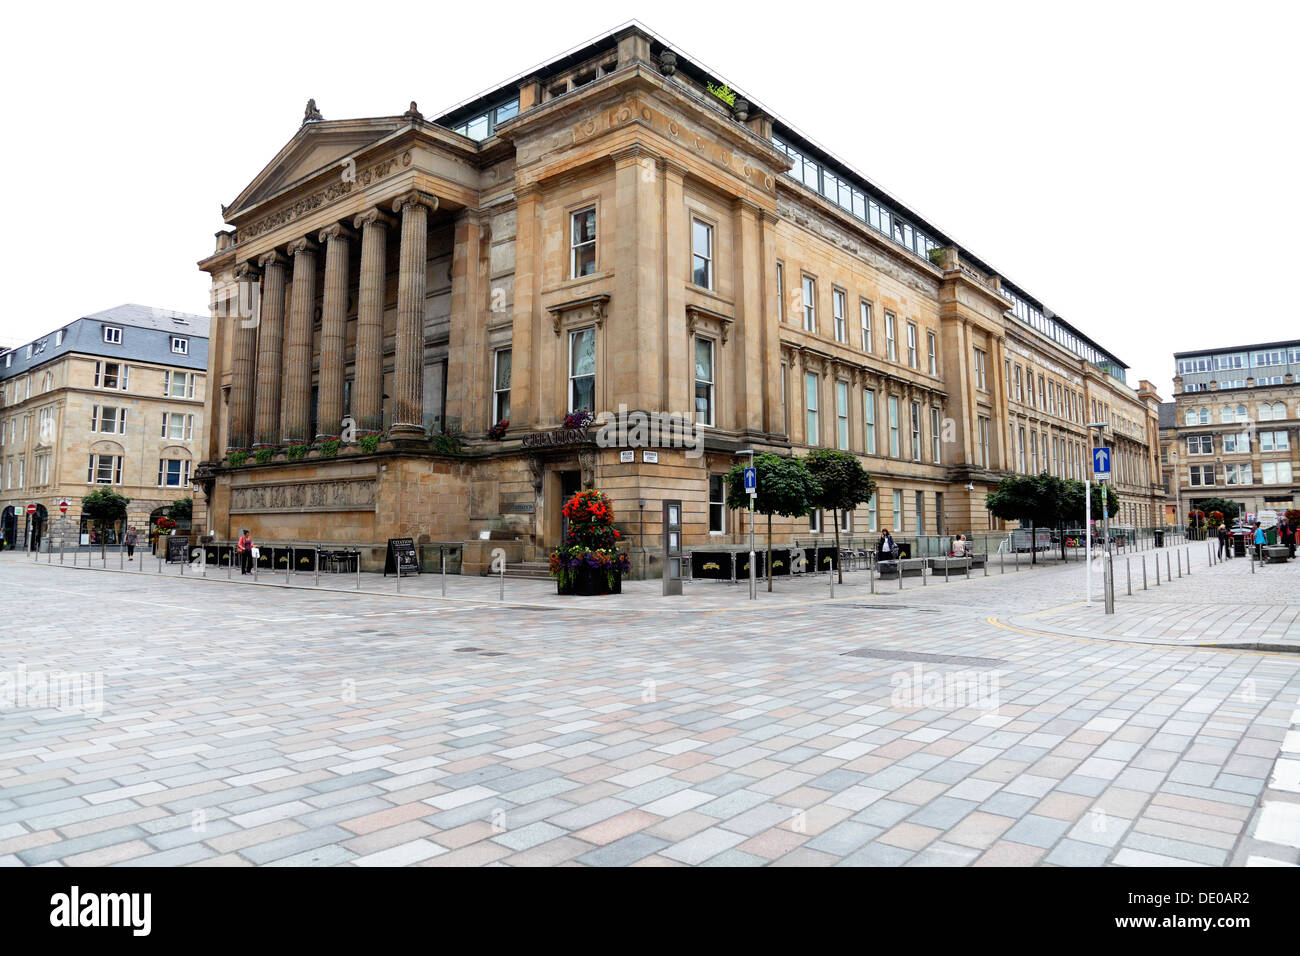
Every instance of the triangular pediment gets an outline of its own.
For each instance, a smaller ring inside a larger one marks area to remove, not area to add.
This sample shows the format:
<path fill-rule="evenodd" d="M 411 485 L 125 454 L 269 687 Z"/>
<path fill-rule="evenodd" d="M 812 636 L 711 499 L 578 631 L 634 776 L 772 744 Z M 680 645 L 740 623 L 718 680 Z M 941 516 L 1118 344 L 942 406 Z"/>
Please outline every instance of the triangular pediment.
<path fill-rule="evenodd" d="M 223 208 L 223 216 L 232 224 L 241 213 L 332 166 L 403 129 L 410 125 L 400 117 L 352 120 L 320 121 L 305 124 L 231 204 Z"/>

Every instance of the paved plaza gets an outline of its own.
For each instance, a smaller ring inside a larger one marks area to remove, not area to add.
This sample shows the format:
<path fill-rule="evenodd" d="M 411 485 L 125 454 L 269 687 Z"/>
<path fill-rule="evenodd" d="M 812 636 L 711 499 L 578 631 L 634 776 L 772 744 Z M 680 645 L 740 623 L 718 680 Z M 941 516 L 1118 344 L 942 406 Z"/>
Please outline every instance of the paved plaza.
<path fill-rule="evenodd" d="M 0 554 L 0 579 L 11 598 L 0 640 L 0 863 L 11 865 L 767 865 L 1296 865 L 1300 848 L 1300 564 L 1211 563 L 1203 544 L 1121 557 L 1115 615 L 1087 602 L 1081 562 L 999 568 L 961 580 L 870 581 L 865 572 L 848 572 L 832 598 L 826 577 L 782 581 L 750 602 L 747 586 L 687 581 L 682 597 L 662 598 L 657 582 L 627 582 L 622 596 L 559 599 L 547 581 L 499 580 L 450 576 L 445 600 L 439 577 L 393 578 L 261 575 L 257 583 L 211 568 L 206 579 L 108 559 L 95 571 L 12 553 Z M 1176 562 L 1157 588 L 1151 565 Z M 1148 590 L 1135 572 L 1146 557 Z"/>

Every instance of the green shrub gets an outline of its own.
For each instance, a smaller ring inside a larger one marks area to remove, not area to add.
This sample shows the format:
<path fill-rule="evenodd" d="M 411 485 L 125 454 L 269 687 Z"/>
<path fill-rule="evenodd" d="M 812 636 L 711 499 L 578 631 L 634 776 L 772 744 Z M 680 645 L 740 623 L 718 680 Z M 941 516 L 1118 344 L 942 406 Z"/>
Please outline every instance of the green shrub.
<path fill-rule="evenodd" d="M 330 458 L 337 456 L 339 450 L 342 442 L 338 439 L 329 439 L 320 444 L 321 457 Z"/>
<path fill-rule="evenodd" d="M 262 464 L 269 463 L 278 449 L 271 447 L 258 448 L 254 453 L 254 458 L 257 463 Z"/>
<path fill-rule="evenodd" d="M 234 451 L 227 454 L 227 462 L 229 466 L 234 467 L 242 466 L 249 459 L 249 453 L 246 451 Z"/>
<path fill-rule="evenodd" d="M 310 443 L 300 442 L 289 444 L 285 450 L 288 460 L 299 460 L 305 457 L 311 447 Z"/>
<path fill-rule="evenodd" d="M 361 449 L 366 453 L 376 453 L 381 435 L 377 432 L 364 434 L 359 436 L 357 442 Z"/>

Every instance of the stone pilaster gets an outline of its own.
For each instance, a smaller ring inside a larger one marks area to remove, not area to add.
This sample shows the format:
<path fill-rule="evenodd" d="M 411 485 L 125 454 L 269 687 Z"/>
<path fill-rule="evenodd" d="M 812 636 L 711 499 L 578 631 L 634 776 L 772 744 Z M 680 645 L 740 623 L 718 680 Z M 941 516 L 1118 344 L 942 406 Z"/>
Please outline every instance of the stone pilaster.
<path fill-rule="evenodd" d="M 227 449 L 245 449 L 251 446 L 253 439 L 254 394 L 257 351 L 258 318 L 259 308 L 255 306 L 249 315 L 242 314 L 242 308 L 236 308 L 230 317 L 234 322 L 234 345 L 232 359 L 232 374 Z M 252 262 L 244 262 L 236 269 L 236 277 L 241 286 L 247 284 L 256 285 L 260 273 Z M 253 301 L 252 296 L 244 293 L 241 288 L 234 301 L 240 304 Z"/>
<path fill-rule="evenodd" d="M 412 190 L 393 201 L 393 212 L 401 212 L 401 227 L 397 325 L 396 332 L 393 392 L 393 413 L 388 437 L 398 439 L 419 439 L 425 437 L 423 418 L 423 316 L 427 277 L 426 267 L 427 251 L 428 213 L 439 205 L 435 196 Z"/>
<path fill-rule="evenodd" d="M 390 228 L 397 221 L 375 207 L 355 217 L 353 226 L 362 231 L 361 269 L 359 284 L 358 319 L 355 374 L 353 390 L 352 413 L 359 429 L 373 431 L 382 430 L 383 342 L 383 317 L 386 289 L 387 236 Z"/>
<path fill-rule="evenodd" d="M 316 281 L 316 244 L 304 236 L 290 243 L 288 249 L 293 258 L 292 301 L 286 338 L 286 376 L 285 387 L 286 399 L 282 436 L 286 443 L 309 441 L 313 437 L 307 433 L 309 429 L 312 355 L 312 330 Z"/>
<path fill-rule="evenodd" d="M 286 257 L 274 251 L 261 256 L 258 264 L 263 270 L 263 280 L 257 348 L 257 385 L 255 391 L 254 443 L 258 446 L 272 446 L 278 444 L 280 433 L 280 418 L 282 379 L 282 355 L 283 349 Z"/>
<path fill-rule="evenodd" d="M 324 293 L 322 311 L 317 440 L 339 436 L 342 424 L 344 392 L 344 355 L 348 297 L 349 243 L 353 233 L 343 225 L 337 223 L 319 232 L 319 241 L 326 244 Z"/>

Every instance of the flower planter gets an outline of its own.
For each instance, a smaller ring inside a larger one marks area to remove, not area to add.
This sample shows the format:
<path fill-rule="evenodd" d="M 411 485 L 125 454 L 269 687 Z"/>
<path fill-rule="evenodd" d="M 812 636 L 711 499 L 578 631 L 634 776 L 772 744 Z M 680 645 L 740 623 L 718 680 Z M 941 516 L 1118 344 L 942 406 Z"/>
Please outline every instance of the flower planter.
<path fill-rule="evenodd" d="M 557 583 L 558 595 L 595 596 L 621 593 L 621 572 L 615 570 L 612 574 L 613 585 L 610 587 L 610 574 L 600 569 L 578 568 L 568 583 Z"/>

